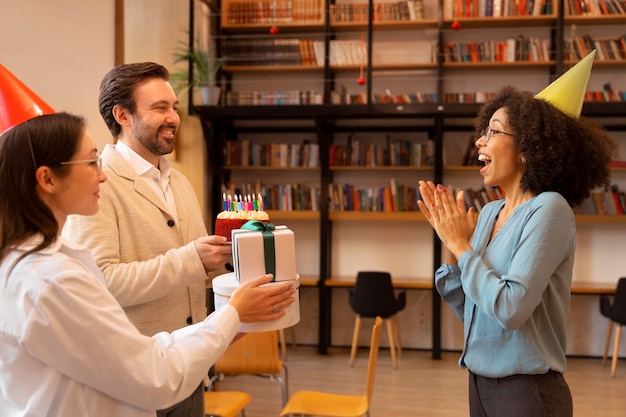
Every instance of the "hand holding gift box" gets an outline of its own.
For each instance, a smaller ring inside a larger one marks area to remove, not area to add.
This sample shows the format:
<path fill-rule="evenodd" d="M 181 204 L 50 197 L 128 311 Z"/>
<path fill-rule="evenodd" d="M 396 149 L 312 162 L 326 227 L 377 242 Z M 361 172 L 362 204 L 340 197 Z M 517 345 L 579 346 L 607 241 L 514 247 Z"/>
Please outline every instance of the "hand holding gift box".
<path fill-rule="evenodd" d="M 300 287 L 299 276 L 297 276 L 292 280 L 293 286 L 297 291 L 293 295 L 295 301 L 282 309 L 286 313 L 283 317 L 270 321 L 241 323 L 239 331 L 245 333 L 273 331 L 287 328 L 296 325 L 300 320 L 299 285 Z M 216 311 L 222 308 L 229 300 L 232 294 L 240 285 L 236 278 L 234 273 L 220 275 L 213 279 L 212 284 L 214 296 L 214 305 Z M 278 285 L 283 284 L 278 282 L 270 282 L 264 286 Z"/>
<path fill-rule="evenodd" d="M 284 226 L 276 226 L 258 221 L 249 221 L 239 229 L 232 231 L 233 258 L 235 272 L 218 276 L 213 281 L 215 307 L 216 311 L 225 304 L 234 290 L 242 283 L 249 281 L 267 273 L 273 274 L 275 281 L 293 281 L 294 285 L 298 290 L 294 296 L 296 301 L 283 310 L 288 314 L 279 319 L 260 323 L 242 323 L 240 331 L 245 332 L 255 332 L 276 330 L 290 327 L 298 323 L 300 319 L 299 301 L 299 277 L 296 271 L 294 232 Z M 265 285 L 276 285 L 276 283 L 269 283 Z"/>

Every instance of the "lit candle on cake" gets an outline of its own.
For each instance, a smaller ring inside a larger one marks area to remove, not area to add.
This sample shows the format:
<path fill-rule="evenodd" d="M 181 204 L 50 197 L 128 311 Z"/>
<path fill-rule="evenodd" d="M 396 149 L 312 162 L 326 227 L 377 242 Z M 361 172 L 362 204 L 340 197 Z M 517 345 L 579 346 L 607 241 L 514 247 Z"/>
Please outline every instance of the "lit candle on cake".
<path fill-rule="evenodd" d="M 268 215 L 263 210 L 262 200 L 260 196 L 258 201 L 249 195 L 244 198 L 241 194 L 234 194 L 234 197 L 229 194 L 227 200 L 225 195 L 222 197 L 226 199 L 224 206 L 224 210 L 217 215 L 215 226 L 215 234 L 226 237 L 230 242 L 231 238 L 231 231 L 235 229 L 239 229 L 249 220 L 256 220 L 268 223 L 270 220 Z"/>

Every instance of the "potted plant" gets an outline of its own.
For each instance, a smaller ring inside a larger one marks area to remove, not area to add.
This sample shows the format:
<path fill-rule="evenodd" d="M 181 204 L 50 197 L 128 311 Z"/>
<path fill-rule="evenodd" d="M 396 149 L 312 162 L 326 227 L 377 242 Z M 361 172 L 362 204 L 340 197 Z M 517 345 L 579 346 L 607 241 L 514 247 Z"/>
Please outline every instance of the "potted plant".
<path fill-rule="evenodd" d="M 180 46 L 173 54 L 175 63 L 186 62 L 192 61 L 193 69 L 193 79 L 187 71 L 174 72 L 170 74 L 170 79 L 174 88 L 177 93 L 186 88 L 198 87 L 202 93 L 203 104 L 217 105 L 219 101 L 220 87 L 216 86 L 216 77 L 217 73 L 227 59 L 226 57 L 217 57 L 213 45 L 206 49 L 202 48 L 198 39 L 194 48 L 190 49 L 187 44 L 181 41 Z"/>

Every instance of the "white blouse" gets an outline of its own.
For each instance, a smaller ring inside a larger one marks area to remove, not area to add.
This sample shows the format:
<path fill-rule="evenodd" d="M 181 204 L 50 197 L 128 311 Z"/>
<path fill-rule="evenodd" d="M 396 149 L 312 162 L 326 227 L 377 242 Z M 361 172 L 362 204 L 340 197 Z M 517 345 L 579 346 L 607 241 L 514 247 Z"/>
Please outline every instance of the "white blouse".
<path fill-rule="evenodd" d="M 9 254 L 0 266 L 0 416 L 47 416 L 52 417 L 87 416 L 155 416 L 157 409 L 163 409 L 188 397 L 202 381 L 211 366 L 226 349 L 238 331 L 240 323 L 236 310 L 230 306 L 210 315 L 204 321 L 170 333 L 161 332 L 151 337 L 142 335 L 128 320 L 123 310 L 107 289 L 101 274 L 88 250 L 61 237 L 51 246 L 20 261 L 7 277 L 10 268 L 18 257 L 41 241 L 41 236 L 30 240 Z"/>

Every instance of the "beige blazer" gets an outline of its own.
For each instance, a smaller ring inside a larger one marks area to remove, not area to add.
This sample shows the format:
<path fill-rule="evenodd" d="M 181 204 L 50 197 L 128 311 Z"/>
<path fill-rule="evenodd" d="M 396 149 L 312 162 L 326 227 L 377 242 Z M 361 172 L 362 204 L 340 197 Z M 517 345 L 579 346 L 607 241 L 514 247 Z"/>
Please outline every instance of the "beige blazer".
<path fill-rule="evenodd" d="M 102 154 L 104 170 L 108 177 L 107 181 L 100 186 L 99 212 L 93 216 L 69 216 L 63 231 L 65 237 L 85 245 L 91 250 L 109 289 L 123 307 L 131 322 L 145 335 L 152 335 L 160 331 L 171 331 L 202 320 L 206 317 L 206 273 L 193 243 L 196 238 L 207 234 L 197 198 L 188 180 L 179 172 L 173 169 L 169 180 L 176 203 L 178 218 L 173 218 L 162 201 L 145 182 L 115 150 L 113 145 L 107 145 Z"/>

